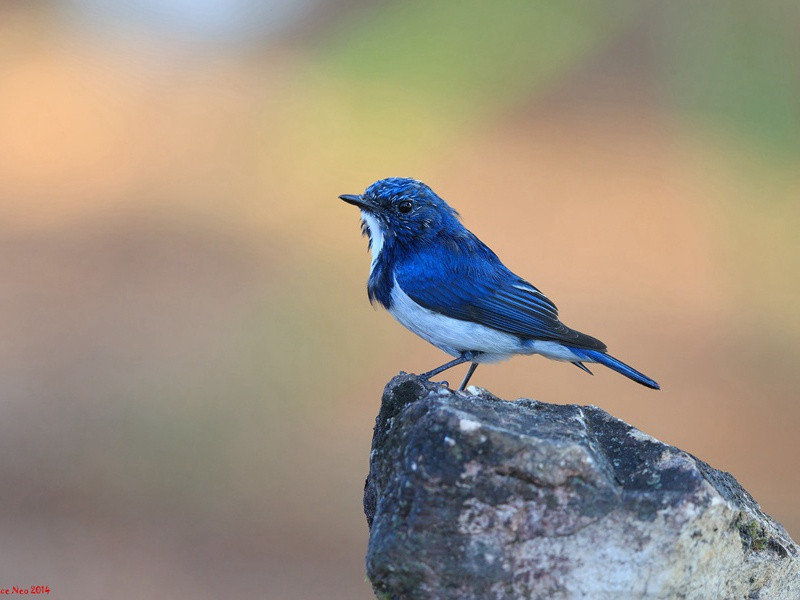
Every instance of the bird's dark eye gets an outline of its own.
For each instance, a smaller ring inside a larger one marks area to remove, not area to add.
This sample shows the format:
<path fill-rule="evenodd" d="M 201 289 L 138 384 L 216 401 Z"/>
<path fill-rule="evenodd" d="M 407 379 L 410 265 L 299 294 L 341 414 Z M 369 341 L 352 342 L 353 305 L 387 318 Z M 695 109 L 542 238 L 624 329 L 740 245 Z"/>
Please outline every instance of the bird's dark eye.
<path fill-rule="evenodd" d="M 398 211 L 401 213 L 405 214 L 409 213 L 412 209 L 413 207 L 411 202 L 409 201 L 401 201 L 398 205 Z"/>

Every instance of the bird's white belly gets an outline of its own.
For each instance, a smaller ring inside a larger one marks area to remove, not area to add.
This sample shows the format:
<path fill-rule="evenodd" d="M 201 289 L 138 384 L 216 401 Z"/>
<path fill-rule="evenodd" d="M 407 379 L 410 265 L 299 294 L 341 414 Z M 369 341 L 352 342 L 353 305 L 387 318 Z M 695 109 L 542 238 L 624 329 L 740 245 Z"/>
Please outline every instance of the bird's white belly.
<path fill-rule="evenodd" d="M 491 362 L 505 359 L 515 354 L 541 354 L 551 359 L 572 361 L 580 359 L 558 342 L 535 340 L 523 340 L 518 336 L 507 333 L 476 323 L 447 317 L 425 308 L 414 301 L 403 291 L 395 279 L 391 294 L 392 302 L 390 312 L 401 324 L 430 343 L 455 357 L 465 351 L 475 351 L 485 353 L 474 362 Z"/>

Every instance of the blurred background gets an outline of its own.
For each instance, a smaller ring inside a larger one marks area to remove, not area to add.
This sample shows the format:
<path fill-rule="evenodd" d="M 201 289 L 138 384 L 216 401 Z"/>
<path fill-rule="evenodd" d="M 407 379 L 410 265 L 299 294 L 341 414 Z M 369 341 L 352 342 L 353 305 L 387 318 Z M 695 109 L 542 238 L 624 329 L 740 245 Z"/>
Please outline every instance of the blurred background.
<path fill-rule="evenodd" d="M 370 260 L 356 210 L 336 199 L 386 176 L 410 176 L 427 181 L 506 262 L 556 301 L 567 324 L 605 340 L 614 354 L 659 380 L 664 390 L 656 394 L 600 367 L 591 378 L 573 367 L 531 356 L 480 368 L 472 382 L 505 398 L 530 397 L 549 402 L 593 404 L 732 473 L 793 536 L 800 539 L 800 401 L 800 276 L 800 4 L 789 0 L 765 3 L 541 2 L 302 0 L 6 0 L 0 4 L 0 584 L 47 584 L 58 598 L 229 597 L 371 599 L 362 564 L 368 534 L 360 502 L 382 386 L 400 369 L 420 373 L 447 358 L 368 304 L 365 287 Z"/>

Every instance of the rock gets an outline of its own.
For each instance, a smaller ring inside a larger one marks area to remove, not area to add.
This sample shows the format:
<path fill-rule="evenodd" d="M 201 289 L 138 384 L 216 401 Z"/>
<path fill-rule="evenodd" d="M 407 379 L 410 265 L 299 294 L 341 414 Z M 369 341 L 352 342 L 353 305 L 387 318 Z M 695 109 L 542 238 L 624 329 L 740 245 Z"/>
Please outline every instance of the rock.
<path fill-rule="evenodd" d="M 769 517 L 731 475 L 717 470 L 687 453 L 656 440 L 594 406 L 555 405 L 529 400 L 503 401 L 476 387 L 460 393 L 403 373 L 387 385 L 375 427 L 364 505 L 370 532 L 366 569 L 377 597 L 389 599 L 447 598 L 462 599 L 581 598 L 800 599 L 800 560 L 797 547 L 782 526 Z"/>

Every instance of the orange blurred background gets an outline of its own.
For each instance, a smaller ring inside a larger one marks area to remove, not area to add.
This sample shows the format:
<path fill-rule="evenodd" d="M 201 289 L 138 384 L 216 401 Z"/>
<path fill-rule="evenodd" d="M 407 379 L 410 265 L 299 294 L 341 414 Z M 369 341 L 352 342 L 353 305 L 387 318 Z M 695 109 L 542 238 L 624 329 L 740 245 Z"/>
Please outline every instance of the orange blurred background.
<path fill-rule="evenodd" d="M 360 502 L 382 385 L 399 370 L 423 372 L 447 358 L 368 305 L 365 288 L 369 259 L 355 209 L 336 199 L 389 175 L 422 178 L 461 213 L 466 225 L 557 303 L 566 324 L 603 339 L 614 354 L 660 381 L 664 390 L 656 394 L 602 368 L 591 378 L 569 365 L 525 357 L 480 368 L 472 382 L 505 398 L 594 404 L 732 474 L 799 539 L 800 368 L 800 243 L 800 8 L 790 1 L 699 6 L 688 2 L 537 3 L 427 2 L 366 3 L 356 0 L 42 1 L 0 3 L 0 264 L 2 309 L 0 313 L 0 586 L 45 584 L 57 598 L 232 597 L 356 599 L 373 597 L 362 565 L 368 534 Z"/>

